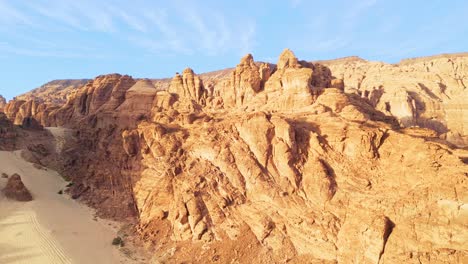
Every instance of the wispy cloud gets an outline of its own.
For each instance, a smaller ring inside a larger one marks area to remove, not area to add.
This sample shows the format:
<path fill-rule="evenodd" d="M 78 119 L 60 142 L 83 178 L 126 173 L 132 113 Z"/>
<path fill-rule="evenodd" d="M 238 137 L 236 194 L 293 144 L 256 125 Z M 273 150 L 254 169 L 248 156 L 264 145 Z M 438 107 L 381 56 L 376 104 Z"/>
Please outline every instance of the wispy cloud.
<path fill-rule="evenodd" d="M 289 0 L 290 2 L 291 7 L 295 8 L 299 6 L 302 2 L 302 0 Z"/>
<path fill-rule="evenodd" d="M 24 14 L 16 8 L 10 5 L 7 1 L 1 0 L 0 1 L 0 25 L 7 26 L 15 25 L 16 24 L 20 24 L 32 26 L 34 24 L 27 15 Z"/>
<path fill-rule="evenodd" d="M 378 4 L 378 0 L 359 0 L 357 1 L 353 1 L 351 6 L 350 7 L 343 15 L 344 19 L 343 21 L 346 28 L 351 28 L 355 26 L 356 22 L 364 16 L 366 12 L 367 12 L 373 7 Z"/>
<path fill-rule="evenodd" d="M 42 16 L 51 19 L 55 22 L 59 22 L 71 27 L 82 30 L 88 30 L 82 23 L 79 18 L 72 14 L 71 11 L 75 11 L 68 5 L 64 3 L 67 3 L 65 2 L 49 5 L 42 4 L 39 2 L 30 2 L 29 5 L 33 10 Z"/>
<path fill-rule="evenodd" d="M 245 31 L 243 33 L 240 37 L 241 49 L 241 54 L 251 53 L 253 50 L 255 44 L 256 46 L 255 39 L 255 35 L 256 31 L 255 24 L 251 22 L 245 27 Z"/>
<path fill-rule="evenodd" d="M 29 12 L 21 12 L 16 8 L 2 0 L 0 2 L 0 23 L 5 25 L 7 21 L 13 21 L 17 24 L 37 25 L 45 31 L 60 31 L 64 29 L 81 34 L 94 33 L 105 33 L 116 38 L 127 41 L 131 45 L 141 48 L 151 53 L 174 53 L 189 54 L 195 52 L 200 52 L 207 55 L 216 55 L 230 51 L 245 52 L 251 50 L 255 42 L 255 22 L 238 21 L 229 14 L 224 13 L 220 10 L 209 10 L 206 6 L 187 3 L 167 4 L 163 10 L 153 2 L 141 1 L 136 1 L 130 5 L 124 1 L 113 1 L 107 0 L 99 1 L 83 0 L 79 1 L 61 0 L 39 0 L 25 2 L 24 7 Z M 9 33 L 14 34 L 14 29 Z M 41 50 L 36 54 L 42 54 Z M 28 52 L 22 52 L 25 56 Z"/>
<path fill-rule="evenodd" d="M 6 42 L 0 42 L 0 51 L 5 54 L 11 54 L 28 56 L 35 57 L 47 57 L 70 58 L 78 58 L 93 57 L 97 58 L 103 56 L 95 56 L 88 53 L 88 55 L 84 55 L 87 53 L 81 52 L 75 53 L 73 52 L 60 50 L 54 49 L 56 50 L 48 49 L 34 49 L 16 46 Z"/>

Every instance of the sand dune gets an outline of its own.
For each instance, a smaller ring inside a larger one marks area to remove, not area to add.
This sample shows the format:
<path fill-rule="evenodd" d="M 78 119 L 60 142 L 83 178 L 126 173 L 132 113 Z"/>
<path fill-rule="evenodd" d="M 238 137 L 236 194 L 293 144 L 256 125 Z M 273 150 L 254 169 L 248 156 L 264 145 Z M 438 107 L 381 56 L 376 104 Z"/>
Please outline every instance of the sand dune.
<path fill-rule="evenodd" d="M 129 263 L 115 247 L 111 245 L 112 238 L 116 236 L 116 231 L 109 226 L 109 222 L 101 220 L 94 221 L 92 210 L 64 195 L 56 193 L 65 187 L 66 183 L 59 174 L 51 170 L 38 169 L 22 159 L 19 152 L 2 152 L 0 154 L 0 173 L 4 172 L 10 175 L 14 173 L 20 174 L 25 185 L 32 193 L 34 200 L 26 203 L 11 201 L 0 195 L 0 263 L 98 263 Z M 3 188 L 7 180 L 2 178 L 0 182 L 0 188 Z"/>

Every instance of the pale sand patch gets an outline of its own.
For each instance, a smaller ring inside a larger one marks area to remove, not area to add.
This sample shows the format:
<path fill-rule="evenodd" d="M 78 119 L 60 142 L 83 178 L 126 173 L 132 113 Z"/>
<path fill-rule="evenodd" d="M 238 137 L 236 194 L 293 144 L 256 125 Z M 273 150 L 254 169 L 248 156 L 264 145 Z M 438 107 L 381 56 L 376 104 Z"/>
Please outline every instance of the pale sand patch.
<path fill-rule="evenodd" d="M 24 210 L 20 211 L 15 211 L 10 215 L 0 220 L 0 232 L 1 236 L 0 249 L 0 263 L 72 263 L 70 258 L 66 254 L 63 249 L 59 244 L 38 222 L 35 214 L 33 210 Z"/>
<path fill-rule="evenodd" d="M 93 221 L 93 211 L 87 207 L 71 199 L 66 195 L 56 194 L 67 184 L 56 171 L 36 169 L 32 164 L 22 159 L 19 151 L 13 152 L 0 151 L 0 173 L 4 172 L 11 176 L 14 172 L 20 174 L 25 185 L 33 195 L 33 201 L 24 203 L 8 200 L 0 193 L 0 263 L 132 263 L 129 259 L 125 258 L 116 247 L 111 245 L 112 240 L 116 235 L 116 230 L 109 226 L 110 221 Z M 2 190 L 8 179 L 0 178 L 0 187 Z"/>

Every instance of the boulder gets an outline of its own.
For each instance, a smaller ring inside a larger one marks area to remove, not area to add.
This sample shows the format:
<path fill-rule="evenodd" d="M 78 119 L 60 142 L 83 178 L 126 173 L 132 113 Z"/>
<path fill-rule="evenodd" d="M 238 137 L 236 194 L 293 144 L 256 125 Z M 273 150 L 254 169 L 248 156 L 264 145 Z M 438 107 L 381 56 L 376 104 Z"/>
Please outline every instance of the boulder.
<path fill-rule="evenodd" d="M 33 199 L 32 195 L 23 183 L 21 179 L 21 176 L 15 173 L 8 178 L 8 181 L 3 191 L 6 197 L 13 200 L 26 202 L 27 201 L 32 201 Z"/>

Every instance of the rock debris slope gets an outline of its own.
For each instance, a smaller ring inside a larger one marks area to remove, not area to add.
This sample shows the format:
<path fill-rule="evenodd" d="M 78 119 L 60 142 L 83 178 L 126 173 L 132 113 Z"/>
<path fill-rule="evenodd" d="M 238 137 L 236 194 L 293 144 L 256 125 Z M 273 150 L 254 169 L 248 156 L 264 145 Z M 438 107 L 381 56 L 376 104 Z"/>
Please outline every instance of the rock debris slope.
<path fill-rule="evenodd" d="M 353 58 L 340 61 L 314 63 L 298 60 L 292 51 L 284 50 L 276 65 L 255 62 L 252 55 L 246 55 L 234 69 L 201 75 L 188 68 L 167 82 L 168 89 L 158 89 L 154 82 L 116 74 L 100 76 L 68 96 L 67 103 L 44 109 L 29 102 L 10 101 L 6 108 L 6 115 L 18 125 L 27 117 L 46 126 L 64 126 L 75 129 L 76 144 L 69 144 L 61 154 L 59 169 L 76 183 L 70 188 L 73 196 L 97 208 L 100 214 L 108 217 L 137 219 L 138 234 L 154 252 L 155 259 L 170 262 L 187 261 L 204 262 L 279 263 L 287 261 L 298 263 L 461 263 L 467 260 L 467 151 L 448 143 L 445 139 L 463 147 L 466 142 L 466 122 L 465 88 L 468 61 L 465 57 L 439 58 L 390 65 L 367 62 Z"/>

